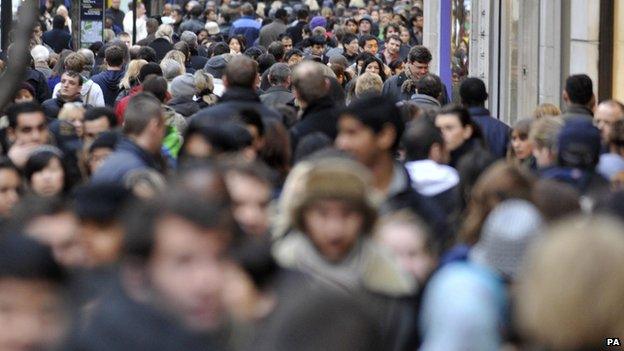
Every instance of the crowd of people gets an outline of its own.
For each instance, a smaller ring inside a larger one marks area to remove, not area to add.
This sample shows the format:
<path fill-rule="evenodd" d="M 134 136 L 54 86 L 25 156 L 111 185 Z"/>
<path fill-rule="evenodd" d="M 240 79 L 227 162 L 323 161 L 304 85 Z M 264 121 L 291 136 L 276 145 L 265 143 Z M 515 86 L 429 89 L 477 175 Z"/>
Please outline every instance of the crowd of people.
<path fill-rule="evenodd" d="M 33 30 L 30 49 L 32 60 L 12 102 L 2 108 L 0 123 L 0 350 L 501 350 L 605 350 L 605 338 L 624 337 L 624 105 L 617 100 L 596 101 L 592 80 L 582 73 L 567 77 L 562 94 L 563 106 L 542 103 L 531 116 L 492 116 L 487 107 L 488 93 L 483 80 L 465 77 L 455 93 L 428 69 L 433 55 L 422 43 L 423 13 L 412 1 L 237 2 L 232 0 L 164 4 L 162 14 L 147 16 L 144 3 L 131 4 L 125 13 L 117 0 L 106 11 L 104 40 L 85 48 L 73 47 L 72 25 L 65 6 L 46 0 Z M 15 53 L 13 44 L 1 56 L 6 63 Z M 510 127 L 500 119 L 517 121 Z"/>

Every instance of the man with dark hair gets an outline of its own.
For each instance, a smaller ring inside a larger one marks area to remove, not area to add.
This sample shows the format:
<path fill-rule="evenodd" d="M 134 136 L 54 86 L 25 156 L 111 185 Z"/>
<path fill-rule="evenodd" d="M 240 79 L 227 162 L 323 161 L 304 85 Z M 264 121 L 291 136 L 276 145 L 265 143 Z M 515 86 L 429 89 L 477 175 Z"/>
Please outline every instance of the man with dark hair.
<path fill-rule="evenodd" d="M 87 350 L 134 350 L 138 351 L 157 350 L 167 351 L 186 350 L 223 349 L 222 340 L 216 335 L 225 335 L 226 314 L 223 297 L 227 271 L 232 262 L 227 253 L 232 239 L 233 223 L 228 207 L 215 201 L 210 202 L 184 190 L 176 189 L 175 193 L 132 207 L 124 222 L 125 239 L 117 282 L 102 298 L 106 302 L 95 307 L 87 326 L 79 332 L 76 349 Z"/>
<path fill-rule="evenodd" d="M 84 117 L 84 136 L 83 138 L 84 142 L 88 144 L 97 138 L 102 133 L 109 131 L 117 126 L 117 119 L 113 110 L 108 107 L 94 107 L 86 110 Z"/>
<path fill-rule="evenodd" d="M 283 44 L 284 48 L 284 50 L 286 53 L 294 49 L 293 42 L 293 40 L 289 33 L 283 33 L 278 36 L 278 40 Z"/>
<path fill-rule="evenodd" d="M 296 23 L 287 29 L 287 32 L 292 40 L 292 44 L 295 45 L 299 44 L 302 41 L 303 29 L 308 23 L 309 17 L 309 13 L 307 9 L 302 8 L 297 11 L 297 19 Z"/>
<path fill-rule="evenodd" d="M 585 74 L 570 75 L 566 80 L 563 93 L 563 97 L 566 107 L 563 118 L 567 118 L 581 116 L 592 119 L 593 117 L 593 111 L 596 103 L 595 96 L 593 92 L 593 84 L 591 78 Z"/>
<path fill-rule="evenodd" d="M 385 47 L 383 51 L 377 56 L 381 59 L 383 63 L 387 65 L 392 62 L 400 59 L 401 40 L 398 35 L 393 34 L 389 36 L 385 39 Z"/>
<path fill-rule="evenodd" d="M 229 38 L 237 35 L 241 35 L 245 37 L 246 42 L 250 47 L 255 42 L 259 35 L 261 23 L 255 20 L 254 15 L 254 7 L 250 2 L 246 2 L 241 5 L 240 10 L 241 16 L 238 20 L 234 21 L 230 29 L 229 34 Z"/>
<path fill-rule="evenodd" d="M 100 86 L 103 93 L 106 106 L 112 107 L 120 90 L 120 84 L 119 84 L 125 73 L 123 69 L 123 65 L 125 56 L 123 50 L 116 45 L 112 45 L 105 50 L 105 61 L 107 69 L 99 74 L 92 76 L 91 80 Z"/>
<path fill-rule="evenodd" d="M 426 74 L 416 82 L 416 94 L 412 95 L 410 100 L 423 110 L 439 110 L 441 106 L 439 100 L 438 100 L 442 92 L 442 84 L 438 77 L 432 74 Z"/>
<path fill-rule="evenodd" d="M 71 312 L 67 303 L 65 276 L 60 268 L 53 258 L 49 249 L 23 234 L 12 233 L 4 236 L 0 242 L 0 298 L 2 305 L 0 312 L 0 320 L 2 320 L 2 333 L 0 333 L 0 344 L 4 350 L 44 350 L 65 349 L 62 344 L 68 332 L 71 322 Z"/>
<path fill-rule="evenodd" d="M 266 105 L 275 109 L 277 106 L 291 104 L 294 100 L 294 96 L 290 90 L 291 80 L 291 69 L 286 63 L 275 63 L 268 71 L 268 80 L 270 84 L 270 88 L 266 90 L 266 92 L 260 96 L 261 101 Z"/>
<path fill-rule="evenodd" d="M 179 28 L 179 32 L 189 31 L 194 33 L 198 32 L 204 28 L 204 23 L 200 19 L 203 11 L 201 5 L 197 4 L 191 8 L 189 14 L 190 18 L 183 22 L 181 24 Z"/>
<path fill-rule="evenodd" d="M 43 36 L 43 42 L 55 51 L 58 55 L 62 50 L 66 49 L 73 50 L 72 40 L 72 36 L 65 29 L 65 18 L 60 15 L 55 15 L 53 19 L 53 29 L 44 33 Z"/>
<path fill-rule="evenodd" d="M 485 108 L 485 102 L 488 96 L 484 82 L 478 78 L 474 77 L 468 77 L 460 84 L 460 95 L 463 106 L 467 108 L 472 119 L 480 128 L 487 143 L 488 148 L 491 154 L 497 158 L 501 158 L 505 157 L 510 140 L 511 129 L 507 125 L 491 115 L 489 110 Z"/>
<path fill-rule="evenodd" d="M 223 83 L 226 89 L 218 104 L 201 110 L 191 117 L 199 123 L 217 120 L 223 121 L 230 120 L 240 113 L 242 110 L 249 109 L 253 110 L 260 114 L 263 119 L 267 119 L 274 118 L 280 120 L 283 118 L 277 112 L 269 108 L 262 103 L 257 93 L 257 83 L 259 79 L 257 63 L 245 55 L 237 55 L 227 64 L 223 78 Z"/>
<path fill-rule="evenodd" d="M 355 101 L 340 113 L 338 121 L 338 134 L 335 143 L 338 148 L 351 154 L 361 163 L 372 171 L 373 177 L 373 187 L 384 195 L 384 202 L 380 209 L 382 215 L 406 208 L 410 209 L 423 218 L 440 237 L 447 235 L 443 214 L 434 201 L 429 200 L 412 188 L 410 176 L 404 166 L 395 161 L 394 156 L 398 149 L 405 127 L 399 110 L 394 103 L 383 97 L 371 97 Z"/>
<path fill-rule="evenodd" d="M 341 42 L 343 49 L 342 55 L 347 59 L 349 65 L 353 64 L 360 51 L 359 41 L 356 35 L 351 33 L 346 33 L 343 37 Z"/>
<path fill-rule="evenodd" d="M 274 41 L 278 40 L 279 35 L 286 32 L 287 28 L 288 18 L 288 14 L 286 10 L 279 8 L 275 13 L 275 17 L 273 22 L 261 28 L 259 35 L 259 44 L 265 47 L 267 47 Z"/>
<path fill-rule="evenodd" d="M 77 102 L 81 103 L 81 93 L 83 82 L 83 80 L 79 72 L 75 71 L 67 71 L 63 73 L 61 77 L 59 94 L 55 97 L 46 100 L 42 105 L 47 117 L 52 119 L 56 119 L 60 110 L 65 103 Z"/>
<path fill-rule="evenodd" d="M 124 182 L 127 175 L 133 171 L 148 169 L 160 170 L 159 158 L 166 127 L 161 102 L 152 95 L 147 93 L 139 93 L 131 98 L 125 111 L 123 128 L 124 138 L 118 142 L 117 148 L 114 153 L 109 156 L 101 167 L 97 169 L 91 180 L 94 183 L 117 183 Z"/>
<path fill-rule="evenodd" d="M 280 41 L 275 41 L 271 43 L 270 43 L 268 47 L 267 48 L 267 53 L 271 54 L 275 58 L 276 62 L 283 62 L 284 60 L 285 51 L 284 46 Z"/>
<path fill-rule="evenodd" d="M 8 120 L 9 124 L 7 128 L 7 139 L 10 145 L 7 155 L 18 168 L 22 168 L 25 164 L 31 152 L 39 146 L 47 144 L 50 139 L 47 120 L 44 111 L 40 105 L 34 102 L 25 102 L 10 106 L 7 111 Z"/>
<path fill-rule="evenodd" d="M 406 161 L 405 166 L 410 176 L 413 189 L 426 196 L 433 197 L 449 217 L 458 208 L 460 200 L 458 190 L 459 178 L 458 171 L 444 163 L 448 158 L 448 151 L 445 147 L 443 137 L 440 131 L 432 122 L 425 118 L 419 118 L 410 123 L 403 136 L 402 145 L 406 154 Z"/>
<path fill-rule="evenodd" d="M 290 129 L 291 141 L 291 146 L 294 151 L 299 141 L 307 135 L 317 132 L 322 132 L 333 140 L 336 136 L 337 111 L 334 100 L 329 96 L 330 82 L 325 76 L 323 68 L 321 64 L 316 62 L 305 61 L 295 67 L 292 81 L 294 94 L 303 112 L 299 121 Z"/>
<path fill-rule="evenodd" d="M 432 55 L 428 48 L 421 46 L 415 46 L 410 49 L 407 61 L 405 64 L 405 69 L 401 74 L 391 77 L 384 82 L 382 93 L 383 96 L 394 101 L 401 101 L 408 100 L 415 92 L 415 86 L 417 81 L 429 72 L 429 65 L 432 59 Z M 446 87 L 442 87 L 441 105 L 446 105 L 449 101 L 448 96 L 446 91 Z"/>
<path fill-rule="evenodd" d="M 372 33 L 374 22 L 371 16 L 369 15 L 365 15 L 359 20 L 358 25 L 358 31 L 360 36 L 367 35 L 372 35 Z"/>
<path fill-rule="evenodd" d="M 369 53 L 374 56 L 375 55 L 377 55 L 378 49 L 378 40 L 375 36 L 367 34 L 360 36 L 358 43 L 360 47 L 360 51 Z"/>

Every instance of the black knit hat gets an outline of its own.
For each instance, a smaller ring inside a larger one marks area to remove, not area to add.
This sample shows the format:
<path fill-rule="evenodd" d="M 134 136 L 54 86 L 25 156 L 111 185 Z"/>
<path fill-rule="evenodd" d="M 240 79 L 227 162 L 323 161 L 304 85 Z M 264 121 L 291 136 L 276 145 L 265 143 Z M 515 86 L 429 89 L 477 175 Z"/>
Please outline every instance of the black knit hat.
<path fill-rule="evenodd" d="M 102 223 L 113 221 L 117 218 L 126 203 L 133 198 L 130 191 L 119 184 L 111 183 L 109 184 L 103 183 L 101 184 L 89 184 L 78 188 L 75 192 L 75 210 L 78 217 L 82 220 L 90 220 Z"/>

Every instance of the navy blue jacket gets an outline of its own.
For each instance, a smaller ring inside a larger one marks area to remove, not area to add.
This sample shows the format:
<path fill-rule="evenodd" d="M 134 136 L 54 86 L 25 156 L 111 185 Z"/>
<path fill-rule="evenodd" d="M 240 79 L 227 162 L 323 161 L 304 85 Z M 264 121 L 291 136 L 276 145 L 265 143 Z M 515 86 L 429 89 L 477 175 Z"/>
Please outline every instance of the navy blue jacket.
<path fill-rule="evenodd" d="M 300 120 L 290 129 L 291 143 L 292 149 L 295 150 L 299 141 L 309 134 L 316 132 L 321 132 L 333 140 L 336 138 L 337 134 L 338 111 L 333 100 L 328 96 L 327 96 L 313 102 L 304 110 Z"/>
<path fill-rule="evenodd" d="M 220 121 L 230 121 L 235 117 L 239 115 L 242 110 L 249 109 L 254 110 L 260 114 L 263 120 L 268 119 L 276 119 L 282 121 L 281 115 L 276 111 L 264 105 L 261 101 L 257 93 L 250 89 L 232 87 L 227 89 L 217 104 L 201 110 L 192 116 L 192 123 L 198 123 Z"/>
<path fill-rule="evenodd" d="M 72 49 L 72 36 L 68 32 L 63 29 L 53 29 L 48 31 L 43 34 L 43 42 L 49 46 L 53 49 L 56 54 L 60 53 L 64 49 Z"/>
<path fill-rule="evenodd" d="M 102 90 L 106 106 L 113 107 L 115 103 L 116 98 L 119 93 L 120 89 L 119 84 L 125 73 L 123 70 L 107 70 L 102 72 L 91 77 L 91 80 L 99 85 Z"/>
<path fill-rule="evenodd" d="M 252 17 L 248 16 L 243 16 L 235 21 L 232 25 L 229 32 L 230 37 L 237 35 L 241 35 L 245 37 L 246 43 L 246 47 L 251 47 L 259 36 L 261 25 L 261 23 L 257 21 Z"/>
<path fill-rule="evenodd" d="M 122 138 L 118 143 L 115 151 L 105 160 L 103 164 L 93 175 L 91 181 L 93 183 L 122 183 L 127 175 L 133 171 L 147 169 L 160 170 L 160 165 L 155 156 L 151 155 L 128 138 Z"/>
<path fill-rule="evenodd" d="M 497 158 L 502 158 L 506 156 L 507 150 L 510 140 L 511 128 L 503 122 L 491 116 L 488 109 L 481 107 L 470 107 L 468 110 L 473 120 L 480 128 L 487 143 L 488 150 Z"/>

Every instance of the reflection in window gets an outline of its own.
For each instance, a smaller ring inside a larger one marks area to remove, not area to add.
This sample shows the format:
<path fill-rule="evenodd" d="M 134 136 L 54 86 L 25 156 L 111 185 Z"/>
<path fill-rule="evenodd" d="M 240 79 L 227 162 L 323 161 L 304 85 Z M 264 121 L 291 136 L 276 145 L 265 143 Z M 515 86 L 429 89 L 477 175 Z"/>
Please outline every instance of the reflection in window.
<path fill-rule="evenodd" d="M 459 103 L 459 85 L 462 80 L 468 76 L 469 60 L 469 50 L 471 23 L 471 17 L 470 10 L 472 0 L 452 0 L 452 5 L 451 52 L 451 68 L 453 85 L 452 100 Z"/>

